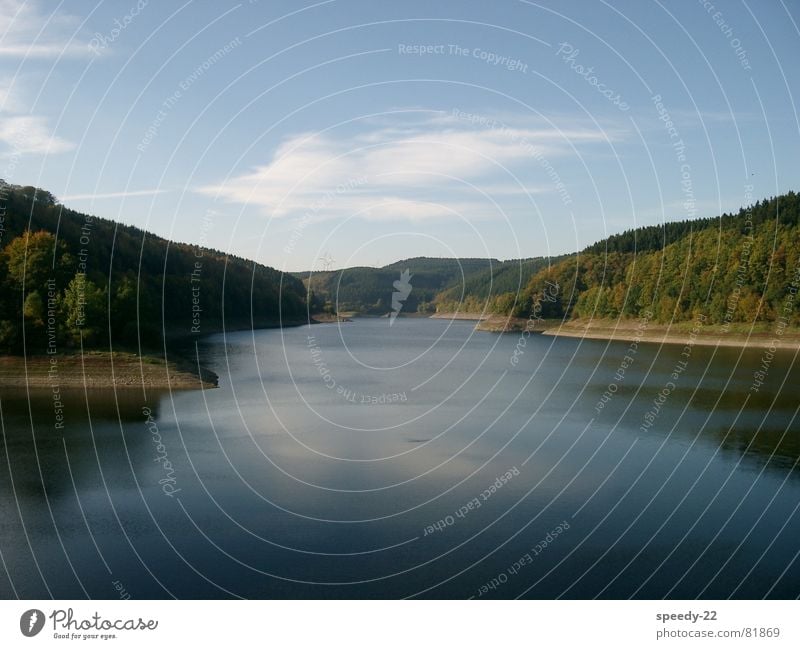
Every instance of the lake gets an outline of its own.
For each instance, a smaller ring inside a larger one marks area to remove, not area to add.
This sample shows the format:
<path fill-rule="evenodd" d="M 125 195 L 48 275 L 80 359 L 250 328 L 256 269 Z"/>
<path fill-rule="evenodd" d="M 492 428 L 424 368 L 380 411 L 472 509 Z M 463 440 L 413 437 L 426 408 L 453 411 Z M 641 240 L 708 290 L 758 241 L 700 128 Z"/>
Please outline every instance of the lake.
<path fill-rule="evenodd" d="M 777 352 L 757 386 L 764 350 L 652 344 L 617 342 L 476 332 L 472 322 L 412 318 L 360 319 L 347 323 L 220 334 L 198 340 L 200 361 L 220 375 L 220 389 L 182 392 L 102 391 L 62 393 L 65 427 L 56 429 L 51 394 L 0 391 L 3 442 L 0 466 L 0 596 L 31 598 L 402 598 L 796 598 L 800 593 L 800 424 L 797 419 L 800 370 L 793 351 Z"/>

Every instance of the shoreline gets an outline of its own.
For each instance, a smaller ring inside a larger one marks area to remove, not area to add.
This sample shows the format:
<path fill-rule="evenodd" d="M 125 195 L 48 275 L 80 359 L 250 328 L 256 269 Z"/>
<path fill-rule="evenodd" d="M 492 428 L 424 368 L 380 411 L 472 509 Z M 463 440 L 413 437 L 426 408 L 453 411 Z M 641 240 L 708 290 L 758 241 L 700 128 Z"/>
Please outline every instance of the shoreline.
<path fill-rule="evenodd" d="M 207 369 L 193 367 L 189 361 L 183 359 L 166 361 L 154 355 L 139 355 L 129 352 L 113 352 L 113 367 L 111 352 L 90 351 L 85 353 L 28 356 L 0 356 L 0 388 L 50 389 L 55 392 L 64 389 L 123 389 L 140 388 L 186 390 L 191 389 L 210 389 L 218 387 L 218 375 Z"/>
<path fill-rule="evenodd" d="M 85 350 L 82 359 L 79 351 L 47 355 L 39 354 L 31 356 L 0 355 L 0 388 L 25 388 L 38 390 L 109 389 L 122 389 L 139 388 L 185 390 L 218 388 L 218 374 L 204 367 L 198 368 L 192 360 L 185 357 L 179 352 L 171 354 L 168 362 L 157 352 L 139 354 L 127 351 L 114 351 L 112 368 L 112 353 L 108 351 Z M 227 332 L 294 327 L 331 322 L 312 316 L 310 320 L 262 321 L 255 325 L 237 322 L 225 328 L 212 327 L 200 335 L 204 336 Z M 197 338 L 168 329 L 165 333 L 165 340 L 173 342 L 191 341 Z M 350 318 L 340 318 L 338 322 L 350 322 Z"/>
<path fill-rule="evenodd" d="M 348 322 L 352 322 L 352 314 L 348 313 L 336 314 L 320 313 L 312 314 L 309 321 L 304 324 L 324 324 Z"/>
<path fill-rule="evenodd" d="M 655 344 L 688 345 L 692 326 L 692 322 L 679 322 L 670 326 L 650 324 L 640 331 L 639 320 L 576 320 L 564 322 L 560 320 L 540 320 L 532 325 L 530 319 L 495 315 L 485 315 L 473 313 L 442 313 L 429 317 L 440 319 L 450 318 L 476 321 L 475 330 L 496 333 L 519 333 L 524 331 L 549 336 L 620 342 L 639 342 Z M 760 323 L 752 332 L 742 331 L 740 325 L 733 331 L 723 331 L 720 325 L 707 325 L 695 335 L 692 344 L 697 345 L 735 348 L 796 350 L 800 349 L 800 329 L 787 329 L 780 335 L 775 330 L 775 323 Z"/>
<path fill-rule="evenodd" d="M 434 319 L 463 320 L 474 321 L 483 321 L 491 318 L 493 314 L 488 314 L 465 312 L 447 312 L 443 313 L 436 313 L 427 317 Z"/>
<path fill-rule="evenodd" d="M 630 320 L 615 324 L 607 321 L 595 322 L 587 322 L 577 321 L 562 323 L 558 326 L 551 326 L 542 331 L 542 335 L 619 342 L 630 342 L 635 341 L 656 344 L 685 345 L 689 343 L 691 329 L 682 330 L 683 326 L 690 323 L 680 323 L 671 327 L 666 325 L 648 325 L 644 331 L 637 330 L 639 320 Z M 718 325 L 708 325 L 696 335 L 692 341 L 693 345 L 755 349 L 772 349 L 795 350 L 800 349 L 800 331 L 787 331 L 780 335 L 773 331 L 759 329 L 750 333 L 738 331 L 730 332 L 722 331 Z"/>
<path fill-rule="evenodd" d="M 543 333 L 548 329 L 561 321 L 554 322 L 550 320 L 541 320 L 537 322 L 524 318 L 493 315 L 480 321 L 476 326 L 476 330 L 498 333 L 519 333 L 527 330 L 532 333 Z"/>
<path fill-rule="evenodd" d="M 163 330 L 165 341 L 170 342 L 180 342 L 191 341 L 208 336 L 223 333 L 231 333 L 250 330 L 273 329 L 289 327 L 298 327 L 306 325 L 322 323 L 313 319 L 285 320 L 260 320 L 256 322 L 241 320 L 230 321 L 224 326 L 217 320 L 204 324 L 202 330 L 194 332 L 187 331 L 185 327 L 170 327 Z"/>

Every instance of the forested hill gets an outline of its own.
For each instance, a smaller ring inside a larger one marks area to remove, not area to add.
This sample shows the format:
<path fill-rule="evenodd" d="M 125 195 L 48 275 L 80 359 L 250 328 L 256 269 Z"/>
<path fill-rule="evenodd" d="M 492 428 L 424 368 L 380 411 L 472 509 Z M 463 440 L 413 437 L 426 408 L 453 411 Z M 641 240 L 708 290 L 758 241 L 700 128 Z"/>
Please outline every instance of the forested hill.
<path fill-rule="evenodd" d="M 435 301 L 437 309 L 442 312 L 481 312 L 485 310 L 496 310 L 495 302 L 499 296 L 518 295 L 526 288 L 532 277 L 542 270 L 550 267 L 566 258 L 566 254 L 558 257 L 538 257 L 527 259 L 498 262 L 489 267 L 475 271 L 465 276 L 464 280 L 452 285 L 437 296 Z"/>
<path fill-rule="evenodd" d="M 800 274 L 800 198 L 793 192 L 744 207 L 735 214 L 642 227 L 611 236 L 578 253 L 556 257 L 506 261 L 478 259 L 409 259 L 381 268 L 356 268 L 300 275 L 329 309 L 384 315 L 391 310 L 393 283 L 405 269 L 410 269 L 412 289 L 403 305 L 402 313 L 487 312 L 526 318 L 535 313 L 545 318 L 637 318 L 645 315 L 658 322 L 689 321 L 702 314 L 708 324 L 729 325 L 735 323 L 772 322 L 785 315 L 789 324 L 797 324 L 797 300 L 792 299 Z"/>
<path fill-rule="evenodd" d="M 436 309 L 435 300 L 443 290 L 453 285 L 462 285 L 463 278 L 501 263 L 497 260 L 474 258 L 455 259 L 418 257 L 397 262 L 381 268 L 367 267 L 354 267 L 341 270 L 296 274 L 297 278 L 302 278 L 310 288 L 317 300 L 324 301 L 329 310 L 376 315 L 384 315 L 390 311 L 395 281 L 399 280 L 401 273 L 408 269 L 411 275 L 410 283 L 413 288 L 403 304 L 403 313 L 433 313 Z"/>
<path fill-rule="evenodd" d="M 50 345 L 59 348 L 78 344 L 81 338 L 88 347 L 105 347 L 111 338 L 116 346 L 157 346 L 165 335 L 174 336 L 210 333 L 221 328 L 224 314 L 226 328 L 299 321 L 306 317 L 306 293 L 302 282 L 277 270 L 204 247 L 171 242 L 131 226 L 69 210 L 61 205 L 46 191 L 0 183 L 0 353 L 20 352 L 24 327 L 28 354 L 45 353 Z"/>
<path fill-rule="evenodd" d="M 572 318 L 652 317 L 658 322 L 689 321 L 701 316 L 707 324 L 728 326 L 734 323 L 772 322 L 784 319 L 787 325 L 798 325 L 798 301 L 794 296 L 800 283 L 800 196 L 791 193 L 755 203 L 732 215 L 726 214 L 716 218 L 641 228 L 611 237 L 566 260 L 536 274 L 516 301 L 508 293 L 493 304 L 495 312 L 513 311 L 514 315 L 526 318 L 535 304 L 541 303 L 543 317 Z M 558 288 L 556 299 L 551 298 L 555 284 Z M 551 296 L 542 302 L 541 295 Z"/>
<path fill-rule="evenodd" d="M 706 322 L 722 325 L 785 320 L 786 325 L 799 325 L 797 291 L 800 284 L 800 197 L 794 192 L 745 207 L 736 214 L 639 228 L 609 237 L 574 255 L 519 260 L 410 258 L 381 268 L 358 268 L 291 275 L 208 248 L 171 242 L 136 228 L 66 209 L 45 191 L 0 183 L 0 353 L 21 352 L 24 338 L 29 355 L 76 345 L 82 340 L 89 348 L 102 348 L 112 341 L 117 347 L 156 346 L 168 337 L 210 333 L 225 328 L 262 326 L 305 321 L 308 309 L 383 315 L 390 312 L 401 274 L 410 273 L 402 310 L 404 314 L 461 311 L 486 311 L 525 318 L 534 313 L 543 318 L 649 318 L 659 322 L 688 321 L 702 315 Z"/>
<path fill-rule="evenodd" d="M 789 225 L 796 222 L 796 195 L 792 192 L 787 195 L 763 201 L 758 201 L 755 205 L 741 208 L 737 214 L 725 213 L 718 217 L 713 217 L 669 222 L 659 225 L 641 227 L 610 236 L 586 248 L 584 253 L 625 252 L 643 252 L 659 250 L 691 234 L 696 234 L 707 229 L 722 230 L 740 228 L 748 217 L 754 226 L 770 222 L 775 222 Z"/>
<path fill-rule="evenodd" d="M 353 267 L 340 270 L 296 273 L 310 288 L 318 302 L 324 302 L 330 311 L 349 312 L 373 315 L 384 315 L 391 311 L 392 297 L 395 290 L 394 284 L 405 270 L 409 270 L 411 290 L 403 303 L 402 314 L 428 314 L 445 311 L 480 312 L 490 307 L 498 296 L 509 291 L 520 292 L 537 272 L 563 258 L 537 258 L 507 261 L 481 258 L 439 258 L 417 257 L 396 262 L 380 268 L 368 267 Z"/>

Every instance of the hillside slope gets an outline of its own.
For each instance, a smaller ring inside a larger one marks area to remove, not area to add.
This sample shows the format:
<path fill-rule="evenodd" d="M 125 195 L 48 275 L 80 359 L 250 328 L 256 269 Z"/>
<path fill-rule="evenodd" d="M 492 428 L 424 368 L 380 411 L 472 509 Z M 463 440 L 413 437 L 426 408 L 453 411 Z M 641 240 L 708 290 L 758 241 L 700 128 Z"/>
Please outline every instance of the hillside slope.
<path fill-rule="evenodd" d="M 327 301 L 330 309 L 382 315 L 390 310 L 393 284 L 403 269 L 410 269 L 412 289 L 404 304 L 403 313 L 488 312 L 517 319 L 515 326 L 535 313 L 537 318 L 567 320 L 645 318 L 656 323 L 688 323 L 701 316 L 706 324 L 729 328 L 737 324 L 775 322 L 785 317 L 787 327 L 798 323 L 796 293 L 800 269 L 800 197 L 792 192 L 741 209 L 737 214 L 641 227 L 611 236 L 571 255 L 501 262 L 497 260 L 412 258 L 381 268 L 354 268 L 306 275 L 305 280 L 321 301 Z"/>
<path fill-rule="evenodd" d="M 517 301 L 513 315 L 526 318 L 544 292 L 553 293 L 552 287 L 558 285 L 557 297 L 546 302 L 547 318 L 648 318 L 662 323 L 691 321 L 701 316 L 705 323 L 729 327 L 735 323 L 774 322 L 784 318 L 788 327 L 798 324 L 798 300 L 794 299 L 800 279 L 800 197 L 792 192 L 742 209 L 738 214 L 668 225 L 663 228 L 643 228 L 611 237 L 535 275 Z M 496 313 L 507 312 L 513 295 L 506 294 L 494 304 Z"/>
<path fill-rule="evenodd" d="M 353 312 L 372 315 L 384 315 L 391 310 L 392 295 L 395 290 L 394 284 L 407 269 L 411 275 L 410 284 L 412 288 L 403 305 L 403 313 L 433 313 L 436 309 L 435 302 L 440 293 L 449 287 L 462 285 L 465 278 L 499 264 L 498 260 L 470 258 L 456 259 L 419 257 L 399 261 L 381 268 L 365 267 L 353 267 L 340 270 L 308 273 L 297 273 L 295 277 L 302 278 L 318 300 L 324 301 L 329 307 L 341 312 Z"/>
<path fill-rule="evenodd" d="M 87 347 L 104 348 L 111 341 L 117 346 L 159 347 L 164 338 L 204 334 L 226 328 L 298 322 L 306 318 L 306 293 L 302 281 L 271 268 L 208 248 L 172 242 L 134 227 L 66 209 L 44 190 L 1 184 L 4 211 L 0 236 L 0 353 L 21 352 L 24 336 L 28 354 L 45 353 L 50 346 L 77 346 L 81 340 Z"/>

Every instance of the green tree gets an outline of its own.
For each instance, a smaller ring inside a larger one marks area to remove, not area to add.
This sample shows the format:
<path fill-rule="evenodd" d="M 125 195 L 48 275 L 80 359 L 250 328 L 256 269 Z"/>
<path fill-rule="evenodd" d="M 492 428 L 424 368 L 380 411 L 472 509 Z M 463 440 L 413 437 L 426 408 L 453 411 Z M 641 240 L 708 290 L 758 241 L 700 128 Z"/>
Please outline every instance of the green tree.
<path fill-rule="evenodd" d="M 15 238 L 7 245 L 4 251 L 8 277 L 19 289 L 23 288 L 27 291 L 42 291 L 49 279 L 63 280 L 71 259 L 63 242 L 58 242 L 53 234 L 43 231 L 33 233 L 27 231 L 21 235 Z"/>
<path fill-rule="evenodd" d="M 39 292 L 35 290 L 27 293 L 23 308 L 23 314 L 26 321 L 37 328 L 43 327 L 44 323 L 44 304 L 41 296 Z"/>
<path fill-rule="evenodd" d="M 98 287 L 79 272 L 70 282 L 65 290 L 62 302 L 62 312 L 67 331 L 76 345 L 83 337 L 84 344 L 93 344 L 105 340 L 107 328 L 106 311 L 106 299 L 104 291 Z"/>
<path fill-rule="evenodd" d="M 111 318 L 112 333 L 115 340 L 132 341 L 136 339 L 137 331 L 137 289 L 136 282 L 131 276 L 125 275 L 117 284 L 112 301 Z"/>

